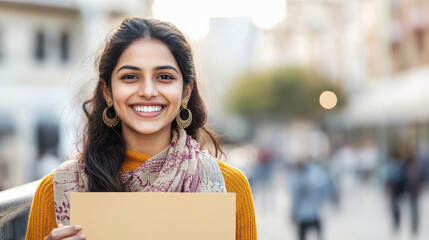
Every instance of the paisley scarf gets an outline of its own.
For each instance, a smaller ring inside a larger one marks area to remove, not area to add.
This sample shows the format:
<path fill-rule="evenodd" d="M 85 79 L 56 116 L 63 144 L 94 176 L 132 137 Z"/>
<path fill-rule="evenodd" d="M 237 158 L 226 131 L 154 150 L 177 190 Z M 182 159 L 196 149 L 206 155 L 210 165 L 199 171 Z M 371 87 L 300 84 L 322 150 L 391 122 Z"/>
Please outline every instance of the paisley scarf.
<path fill-rule="evenodd" d="M 186 134 L 185 130 L 180 129 L 173 132 L 172 140 L 170 145 L 162 151 L 149 159 L 136 169 L 128 172 L 124 172 L 119 175 L 120 182 L 126 183 L 125 187 L 127 192 L 226 192 L 223 176 L 215 158 L 211 156 L 205 151 L 201 151 L 199 146 L 196 140 Z M 54 191 L 55 211 L 57 224 L 62 223 L 69 226 L 70 216 L 70 192 L 88 192 L 88 178 L 84 171 L 85 165 L 75 160 L 70 160 L 60 165 L 54 172 Z"/>

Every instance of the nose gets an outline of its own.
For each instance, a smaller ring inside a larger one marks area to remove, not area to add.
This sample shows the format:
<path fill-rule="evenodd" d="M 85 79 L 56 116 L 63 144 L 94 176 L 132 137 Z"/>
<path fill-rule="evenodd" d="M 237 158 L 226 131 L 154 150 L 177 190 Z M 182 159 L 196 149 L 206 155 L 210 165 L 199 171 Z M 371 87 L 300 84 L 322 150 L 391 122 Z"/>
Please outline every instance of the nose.
<path fill-rule="evenodd" d="M 154 97 L 158 96 L 158 92 L 156 84 L 149 78 L 144 79 L 139 86 L 138 92 L 137 93 L 139 97 L 150 99 Z"/>

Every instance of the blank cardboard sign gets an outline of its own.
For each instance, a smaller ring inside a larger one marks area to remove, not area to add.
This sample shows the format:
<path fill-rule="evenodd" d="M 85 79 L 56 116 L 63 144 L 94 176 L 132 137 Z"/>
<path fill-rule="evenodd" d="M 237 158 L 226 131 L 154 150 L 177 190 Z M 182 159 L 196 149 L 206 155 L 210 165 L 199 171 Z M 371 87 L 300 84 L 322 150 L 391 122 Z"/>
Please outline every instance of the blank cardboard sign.
<path fill-rule="evenodd" d="M 231 240 L 235 239 L 236 222 L 235 218 L 236 206 L 236 198 L 235 193 L 139 193 L 109 193 L 71 192 L 70 224 L 83 226 L 81 233 L 86 235 L 88 240 L 116 240 L 120 239 L 133 240 L 143 239 L 158 240 L 184 239 L 189 240 Z"/>

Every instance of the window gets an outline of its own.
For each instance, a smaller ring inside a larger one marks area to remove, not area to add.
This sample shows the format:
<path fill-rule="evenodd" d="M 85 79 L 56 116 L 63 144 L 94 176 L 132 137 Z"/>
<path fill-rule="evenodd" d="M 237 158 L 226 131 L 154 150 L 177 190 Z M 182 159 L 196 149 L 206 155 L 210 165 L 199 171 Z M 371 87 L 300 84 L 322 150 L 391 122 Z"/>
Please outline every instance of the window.
<path fill-rule="evenodd" d="M 67 62 L 69 59 L 70 49 L 69 34 L 65 31 L 63 32 L 62 32 L 60 40 L 60 55 L 61 59 L 63 62 Z"/>
<path fill-rule="evenodd" d="M 3 36 L 1 30 L 0 32 L 0 63 L 1 63 L 4 57 L 4 51 L 3 40 Z"/>
<path fill-rule="evenodd" d="M 47 153 L 48 153 L 52 154 L 56 156 L 58 151 L 59 133 L 59 126 L 55 123 L 47 122 L 46 120 L 43 122 L 38 123 L 37 128 L 37 144 L 38 152 L 39 156 L 41 156 Z"/>
<path fill-rule="evenodd" d="M 35 56 L 36 60 L 41 61 L 45 59 L 46 55 L 46 39 L 45 35 L 42 31 L 38 31 L 36 34 L 35 45 Z"/>

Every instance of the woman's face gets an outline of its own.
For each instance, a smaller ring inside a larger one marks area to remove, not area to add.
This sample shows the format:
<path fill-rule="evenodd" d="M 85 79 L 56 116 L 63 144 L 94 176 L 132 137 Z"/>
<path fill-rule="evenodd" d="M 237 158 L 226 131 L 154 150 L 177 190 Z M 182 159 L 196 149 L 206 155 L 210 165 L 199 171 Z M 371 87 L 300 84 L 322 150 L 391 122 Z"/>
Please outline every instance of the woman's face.
<path fill-rule="evenodd" d="M 188 99 L 193 87 L 192 83 L 187 86 L 183 92 L 183 77 L 176 61 L 166 44 L 159 40 L 155 39 L 138 39 L 129 45 L 129 46 L 121 55 L 111 76 L 112 84 L 113 105 L 116 112 L 121 121 L 123 136 L 139 135 L 170 134 L 172 122 L 175 118 L 184 99 Z M 109 90 L 105 87 L 105 97 L 110 96 Z"/>

